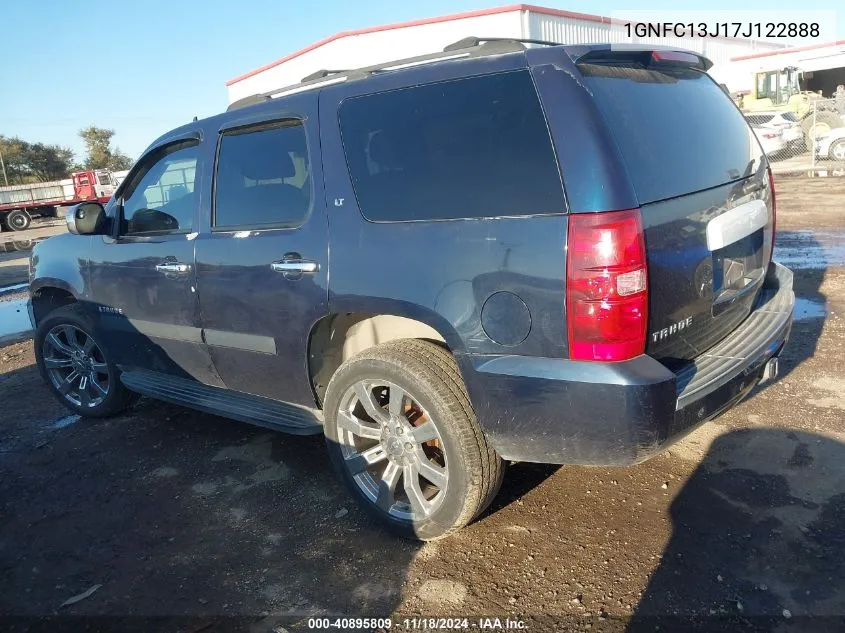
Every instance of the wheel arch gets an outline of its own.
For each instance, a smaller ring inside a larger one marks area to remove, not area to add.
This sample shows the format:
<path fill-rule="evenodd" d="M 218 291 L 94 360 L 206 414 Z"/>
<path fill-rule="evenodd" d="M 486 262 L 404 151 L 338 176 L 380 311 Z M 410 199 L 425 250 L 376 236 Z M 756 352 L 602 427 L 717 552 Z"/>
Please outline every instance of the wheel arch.
<path fill-rule="evenodd" d="M 439 323 L 440 328 L 423 320 L 394 312 L 378 312 L 354 311 L 329 314 L 314 324 L 309 335 L 307 355 L 307 370 L 317 405 L 322 406 L 326 388 L 331 378 L 343 362 L 364 350 L 389 341 L 401 339 L 414 339 L 427 340 L 440 345 L 451 353 L 456 353 L 457 334 Z"/>
<path fill-rule="evenodd" d="M 58 308 L 76 303 L 78 300 L 70 286 L 58 280 L 53 280 L 52 283 L 47 283 L 33 284 L 31 288 L 31 295 L 34 323 L 36 328 L 48 314 Z"/>

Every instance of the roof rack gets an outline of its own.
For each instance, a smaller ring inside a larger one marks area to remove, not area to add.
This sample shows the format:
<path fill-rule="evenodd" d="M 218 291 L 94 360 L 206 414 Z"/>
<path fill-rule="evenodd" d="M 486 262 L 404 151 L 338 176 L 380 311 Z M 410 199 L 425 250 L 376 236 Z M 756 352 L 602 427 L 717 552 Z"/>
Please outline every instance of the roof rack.
<path fill-rule="evenodd" d="M 305 83 L 313 80 L 320 79 L 333 75 L 337 74 L 350 72 L 350 70 L 334 70 L 322 69 L 303 77 L 300 81 L 301 83 Z"/>
<path fill-rule="evenodd" d="M 395 60 L 357 69 L 343 70 L 334 70 L 322 69 L 308 75 L 298 83 L 263 93 L 249 96 L 234 102 L 228 106 L 227 111 L 271 100 L 274 97 L 301 92 L 350 80 L 362 79 L 372 75 L 426 64 L 463 58 L 479 57 L 525 50 L 525 43 L 552 45 L 558 44 L 539 40 L 521 40 L 510 38 L 489 38 L 469 37 L 449 45 L 442 51 L 404 59 Z"/>
<path fill-rule="evenodd" d="M 471 36 L 460 40 L 444 47 L 443 51 L 446 52 L 479 46 L 485 43 L 492 42 L 517 42 L 523 44 L 531 44 L 551 46 L 557 46 L 562 44 L 559 42 L 553 42 L 544 40 L 520 38 L 486 37 L 477 37 Z"/>

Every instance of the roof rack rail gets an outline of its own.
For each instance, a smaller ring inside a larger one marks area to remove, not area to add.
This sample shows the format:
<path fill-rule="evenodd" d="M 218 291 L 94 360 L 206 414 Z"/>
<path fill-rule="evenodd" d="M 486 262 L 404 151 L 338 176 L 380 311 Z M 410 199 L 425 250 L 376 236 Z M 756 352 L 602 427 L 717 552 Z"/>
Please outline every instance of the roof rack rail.
<path fill-rule="evenodd" d="M 308 82 L 310 81 L 327 77 L 331 75 L 350 72 L 349 70 L 339 70 L 341 69 L 333 70 L 325 69 L 321 69 L 304 77 L 299 81 L 302 83 Z"/>
<path fill-rule="evenodd" d="M 518 38 L 490 37 L 481 37 L 469 36 L 444 47 L 443 52 L 449 52 L 479 46 L 485 43 L 492 42 L 514 42 L 524 44 L 533 44 L 551 46 L 558 46 L 562 43 L 536 39 Z"/>
<path fill-rule="evenodd" d="M 362 79 L 380 73 L 403 69 L 425 64 L 462 58 L 479 57 L 520 51 L 525 49 L 524 43 L 542 44 L 552 46 L 559 44 L 540 40 L 522 40 L 511 38 L 489 38 L 469 37 L 448 46 L 441 52 L 436 52 L 409 58 L 394 60 L 351 70 L 337 70 L 321 69 L 305 77 L 298 83 L 240 99 L 229 105 L 227 111 L 271 100 L 275 96 L 280 96 L 297 93 L 347 81 Z"/>
<path fill-rule="evenodd" d="M 270 96 L 263 94 L 254 94 L 235 101 L 228 106 L 226 111 L 229 111 L 240 108 L 271 100 Z"/>

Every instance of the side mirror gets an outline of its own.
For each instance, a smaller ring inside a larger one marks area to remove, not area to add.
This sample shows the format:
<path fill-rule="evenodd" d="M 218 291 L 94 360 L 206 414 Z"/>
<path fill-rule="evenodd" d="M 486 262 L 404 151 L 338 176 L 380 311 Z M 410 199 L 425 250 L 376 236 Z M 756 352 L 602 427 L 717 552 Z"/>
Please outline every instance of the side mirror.
<path fill-rule="evenodd" d="M 104 206 L 97 202 L 83 202 L 72 207 L 67 211 L 66 218 L 68 229 L 72 234 L 83 235 L 93 235 L 103 233 L 106 218 Z"/>

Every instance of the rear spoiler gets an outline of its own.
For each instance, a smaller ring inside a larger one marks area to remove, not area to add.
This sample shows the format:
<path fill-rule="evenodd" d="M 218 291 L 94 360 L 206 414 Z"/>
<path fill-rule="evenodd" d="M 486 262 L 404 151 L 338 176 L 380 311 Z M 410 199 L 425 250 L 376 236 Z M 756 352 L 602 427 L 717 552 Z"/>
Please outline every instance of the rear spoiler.
<path fill-rule="evenodd" d="M 684 49 L 660 46 L 647 46 L 631 44 L 599 44 L 597 45 L 574 45 L 564 47 L 567 53 L 574 63 L 579 64 L 587 63 L 596 64 L 638 64 L 645 68 L 654 67 L 679 67 L 695 69 L 705 72 L 713 66 L 713 62 L 699 53 Z"/>

